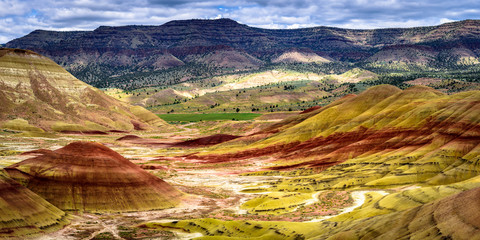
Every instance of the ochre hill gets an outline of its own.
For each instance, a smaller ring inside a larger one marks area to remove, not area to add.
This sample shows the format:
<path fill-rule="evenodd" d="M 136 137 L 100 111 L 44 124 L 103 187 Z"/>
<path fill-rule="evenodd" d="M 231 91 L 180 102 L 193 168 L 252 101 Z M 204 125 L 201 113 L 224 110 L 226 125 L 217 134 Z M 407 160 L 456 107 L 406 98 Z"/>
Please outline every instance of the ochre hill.
<path fill-rule="evenodd" d="M 0 238 L 4 238 L 8 239 L 16 237 L 41 233 L 57 230 L 61 228 L 68 223 L 67 214 L 49 203 L 39 196 L 13 180 L 7 177 L 4 171 L 0 169 Z"/>
<path fill-rule="evenodd" d="M 333 166 L 318 176 L 312 176 L 299 180 L 285 180 L 285 183 L 274 185 L 279 189 L 287 188 L 291 190 L 308 188 L 319 189 L 357 187 L 385 187 L 393 184 L 402 185 L 421 183 L 435 185 L 452 183 L 468 179 L 477 175 L 480 170 L 478 166 L 480 146 L 480 91 L 464 92 L 452 95 L 447 95 L 424 86 L 416 86 L 403 90 L 387 85 L 382 85 L 370 88 L 357 96 L 349 96 L 308 114 L 304 114 L 284 122 L 285 126 L 279 125 L 262 134 L 268 137 L 249 144 L 253 136 L 242 138 L 215 147 L 212 151 L 191 156 L 209 162 L 227 161 L 262 156 L 275 156 L 280 160 L 270 169 L 277 170 L 307 167 L 323 168 Z"/>
<path fill-rule="evenodd" d="M 182 193 L 162 180 L 140 168 L 109 148 L 99 143 L 91 142 L 74 142 L 60 149 L 53 151 L 43 149 L 31 152 L 40 155 L 10 166 L 5 169 L 12 178 L 25 184 L 28 188 L 59 208 L 65 210 L 96 212 L 110 212 L 141 211 L 174 207 L 178 203 Z"/>
<path fill-rule="evenodd" d="M 77 79 L 61 67 L 49 59 L 33 52 L 19 49 L 5 49 L 0 49 L 0 127 L 7 128 L 14 130 L 39 132 L 52 130 L 62 132 L 84 132 L 116 130 L 152 129 L 161 126 L 168 126 L 165 122 L 141 107 L 133 107 L 108 96 L 97 89 L 88 85 Z"/>

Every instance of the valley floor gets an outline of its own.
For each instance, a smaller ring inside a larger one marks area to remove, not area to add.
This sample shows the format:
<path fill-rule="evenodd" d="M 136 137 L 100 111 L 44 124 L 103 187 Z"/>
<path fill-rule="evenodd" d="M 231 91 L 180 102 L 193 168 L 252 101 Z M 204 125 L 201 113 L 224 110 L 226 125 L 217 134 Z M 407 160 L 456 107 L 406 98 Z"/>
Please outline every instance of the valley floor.
<path fill-rule="evenodd" d="M 182 157 L 161 155 L 182 155 L 179 153 L 191 151 L 187 149 L 165 149 L 160 145 L 155 147 L 114 141 L 123 135 L 119 133 L 105 136 L 81 135 L 64 135 L 54 138 L 30 137 L 20 137 L 10 134 L 0 134 L 1 147 L 0 166 L 4 167 L 26 159 L 31 156 L 18 155 L 19 153 L 42 148 L 53 150 L 57 149 L 73 141 L 97 141 L 103 143 L 138 165 L 142 166 L 182 191 L 186 194 L 179 206 L 172 209 L 142 212 L 98 214 L 71 212 L 71 224 L 59 231 L 36 237 L 41 240 L 54 239 L 132 239 L 146 237 L 150 239 L 187 239 L 202 235 L 198 233 L 188 233 L 180 230 L 174 231 L 170 229 L 154 230 L 141 227 L 145 223 L 150 221 L 159 222 L 169 222 L 187 219 L 206 218 L 213 218 L 227 220 L 250 220 L 311 222 L 318 221 L 349 211 L 362 204 L 365 199 L 364 192 L 346 192 L 336 193 L 339 200 L 329 208 L 318 205 L 321 198 L 326 192 L 317 192 L 304 194 L 294 201 L 295 207 L 286 211 L 277 213 L 271 212 L 264 214 L 253 212 L 243 205 L 250 200 L 273 193 L 268 191 L 269 183 L 279 178 L 288 178 L 277 176 L 246 176 L 241 173 L 253 172 L 268 165 L 268 161 L 253 159 L 240 163 L 226 164 L 200 165 L 193 160 L 187 160 Z M 167 134 L 155 135 L 159 138 L 168 143 L 180 138 L 191 138 L 190 134 L 197 135 L 198 131 L 183 127 L 186 136 Z M 251 193 L 244 191 L 252 187 L 258 188 L 264 186 L 267 191 Z M 309 207 L 310 213 L 304 212 Z"/>
<path fill-rule="evenodd" d="M 204 236 L 211 229 L 207 226 L 222 224 L 214 221 L 230 221 L 229 224 L 254 224 L 259 229 L 268 226 L 281 238 L 298 234 L 292 229 L 311 228 L 312 224 L 319 228 L 332 218 L 340 219 L 353 211 L 368 207 L 372 200 L 417 188 L 415 185 L 398 188 L 373 189 L 356 189 L 291 192 L 276 191 L 272 186 L 280 179 L 294 178 L 290 176 L 260 176 L 249 173 L 265 169 L 269 166 L 274 166 L 273 159 L 266 157 L 252 158 L 235 162 L 203 163 L 199 160 L 184 157 L 185 154 L 202 151 L 202 148 L 165 147 L 174 142 L 198 137 L 203 130 L 189 124 L 178 127 L 181 132 L 171 133 L 147 133 L 139 136 L 155 142 L 155 144 L 137 144 L 133 142 L 116 141 L 126 133 L 112 133 L 108 135 L 60 135 L 52 138 L 34 137 L 21 137 L 17 134 L 7 133 L 0 134 L 0 167 L 2 168 L 30 157 L 18 154 L 23 152 L 43 148 L 53 150 L 60 148 L 73 141 L 96 141 L 104 144 L 138 165 L 174 186 L 185 194 L 180 205 L 174 208 L 162 210 L 141 212 L 94 214 L 90 213 L 69 212 L 71 223 L 61 230 L 55 232 L 34 237 L 41 240 L 67 239 L 188 239 Z M 193 231 L 188 227 L 171 227 L 183 220 L 191 221 L 190 225 L 203 224 L 208 231 Z M 235 225 L 233 228 L 243 231 L 240 226 Z M 288 226 L 289 221 L 295 225 Z"/>

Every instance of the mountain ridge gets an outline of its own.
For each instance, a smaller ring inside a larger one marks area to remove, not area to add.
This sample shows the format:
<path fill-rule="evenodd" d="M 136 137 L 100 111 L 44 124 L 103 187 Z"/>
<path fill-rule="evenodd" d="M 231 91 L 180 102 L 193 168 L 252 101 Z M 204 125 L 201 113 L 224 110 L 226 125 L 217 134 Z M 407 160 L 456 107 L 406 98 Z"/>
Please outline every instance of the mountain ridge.
<path fill-rule="evenodd" d="M 280 33 L 278 34 L 301 32 L 299 33 L 313 32 L 317 35 L 323 33 L 320 31 L 333 31 L 338 32 L 337 37 L 340 32 L 344 34 L 353 34 L 364 35 L 369 32 L 372 35 L 371 40 L 364 45 L 371 47 L 380 47 L 384 45 L 395 44 L 404 44 L 409 41 L 399 38 L 396 42 L 394 36 L 390 36 L 389 41 L 378 39 L 381 36 L 378 34 L 386 34 L 391 35 L 400 33 L 414 35 L 413 31 L 420 33 L 435 30 L 433 33 L 452 28 L 456 28 L 457 32 L 461 28 L 474 30 L 472 28 L 480 25 L 480 20 L 466 20 L 454 22 L 433 26 L 416 27 L 406 28 L 390 28 L 368 29 L 352 29 L 322 26 L 311 27 L 307 28 L 287 29 L 267 29 L 252 27 L 242 24 L 230 19 L 210 20 L 198 20 L 176 20 L 168 22 L 162 25 L 137 25 L 115 26 L 101 26 L 91 31 L 58 31 L 36 30 L 25 36 L 8 42 L 6 47 L 11 47 L 20 44 L 24 44 L 24 38 L 28 36 L 30 42 L 35 35 L 42 34 L 55 34 L 59 37 L 64 37 L 60 40 L 70 40 L 76 37 L 94 34 L 104 34 L 113 31 L 116 33 L 126 33 L 133 30 L 148 30 L 165 31 L 169 28 L 182 27 L 188 27 L 190 32 L 185 32 L 177 35 L 185 35 L 185 33 L 195 33 L 196 28 L 200 28 L 203 30 L 212 30 L 211 27 L 219 27 L 227 29 L 231 32 L 238 29 L 248 30 L 257 33 L 255 36 L 264 36 L 267 34 Z M 453 34 L 443 36 L 437 35 L 434 39 L 440 39 L 441 36 L 445 39 L 454 37 Z M 151 47 L 166 47 L 160 44 L 154 45 L 149 45 L 145 44 L 146 48 Z M 409 43 L 416 43 L 421 42 L 421 40 L 413 40 Z M 328 39 L 319 40 L 340 40 L 334 38 Z M 45 35 L 51 38 L 56 37 L 51 35 Z M 225 37 L 226 34 L 217 37 Z M 350 40 L 349 42 L 355 43 L 355 41 Z M 471 36 L 475 36 L 475 34 L 468 34 Z M 233 27 L 237 29 L 232 29 L 228 27 Z M 365 36 L 363 41 L 369 36 Z M 48 45 L 48 41 L 43 44 Z M 222 45 L 220 44 L 212 44 L 215 45 Z M 278 35 L 273 37 L 279 37 Z"/>
<path fill-rule="evenodd" d="M 133 25 L 113 27 L 103 26 L 91 31 L 60 32 L 37 30 L 23 37 L 7 42 L 6 47 L 29 49 L 51 58 L 71 72 L 78 78 L 97 87 L 109 87 L 123 75 L 136 73 L 153 79 L 149 86 L 166 84 L 164 79 L 173 78 L 176 83 L 189 80 L 188 75 L 206 77 L 236 70 L 247 70 L 274 63 L 275 58 L 295 48 L 303 55 L 310 54 L 336 62 L 395 65 L 395 63 L 416 65 L 418 60 L 420 67 L 431 63 L 441 66 L 443 62 L 455 65 L 469 65 L 476 64 L 480 55 L 480 20 L 467 20 L 434 26 L 407 28 L 387 28 L 367 30 L 357 29 L 346 29 L 321 26 L 308 28 L 288 29 L 265 29 L 247 26 L 229 19 L 217 20 L 176 20 L 157 26 Z M 209 54 L 220 49 L 233 50 L 226 53 L 226 59 L 238 60 L 237 53 L 244 53 L 260 60 L 257 64 L 252 64 L 250 57 L 244 57 L 241 64 L 218 63 L 215 59 L 206 59 L 203 55 Z M 414 51 L 409 55 L 390 53 L 393 49 L 397 52 L 408 52 L 413 47 L 423 51 Z M 429 49 L 431 56 L 425 58 L 423 49 Z M 169 54 L 180 61 L 164 59 Z M 387 57 L 372 57 L 381 52 Z M 292 63 L 302 63 L 301 59 L 294 59 Z M 176 75 L 187 76 L 183 78 Z"/>

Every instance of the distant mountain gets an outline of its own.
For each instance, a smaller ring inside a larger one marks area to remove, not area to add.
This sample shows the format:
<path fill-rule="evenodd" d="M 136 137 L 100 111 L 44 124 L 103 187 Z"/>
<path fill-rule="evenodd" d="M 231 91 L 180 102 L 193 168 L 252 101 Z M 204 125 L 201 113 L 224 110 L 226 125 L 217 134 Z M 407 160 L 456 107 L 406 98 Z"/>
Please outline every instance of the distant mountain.
<path fill-rule="evenodd" d="M 250 27 L 228 19 L 217 20 L 190 20 L 172 21 L 159 26 L 131 26 L 111 27 L 103 26 L 91 31 L 61 32 L 37 30 L 23 37 L 7 42 L 6 47 L 29 49 L 48 56 L 82 80 L 95 86 L 105 86 L 136 87 L 124 79 L 118 80 L 118 76 L 136 74 L 134 78 L 130 75 L 128 79 L 146 79 L 144 85 L 159 85 L 188 80 L 192 76 L 210 76 L 228 69 L 249 69 L 276 62 L 325 62 L 330 61 L 363 62 L 375 65 L 394 64 L 410 64 L 424 66 L 432 63 L 445 62 L 456 64 L 477 64 L 480 53 L 480 20 L 468 20 L 427 27 L 362 30 L 345 29 L 329 27 L 317 27 L 297 29 L 265 29 Z M 176 72 L 168 72 L 171 67 L 182 67 Z M 122 80 L 123 85 L 115 83 Z M 148 72 L 155 73 L 153 78 Z"/>
<path fill-rule="evenodd" d="M 14 130 L 32 132 L 54 131 L 61 132 L 84 132 L 118 130 L 127 131 L 145 129 L 152 129 L 158 127 L 167 127 L 166 123 L 144 108 L 127 104 L 108 96 L 101 91 L 77 79 L 61 67 L 48 58 L 27 50 L 2 48 L 0 54 L 0 127 Z"/>

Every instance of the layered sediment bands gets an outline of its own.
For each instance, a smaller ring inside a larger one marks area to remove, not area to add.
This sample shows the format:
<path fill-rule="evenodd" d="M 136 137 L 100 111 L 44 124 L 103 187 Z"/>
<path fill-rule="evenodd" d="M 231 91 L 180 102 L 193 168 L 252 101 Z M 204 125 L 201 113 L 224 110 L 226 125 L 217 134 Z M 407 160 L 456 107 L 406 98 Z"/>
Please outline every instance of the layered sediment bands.
<path fill-rule="evenodd" d="M 123 103 L 105 94 L 98 89 L 90 86 L 77 79 L 64 69 L 48 58 L 28 50 L 1 48 L 0 53 L 0 113 L 0 126 L 14 130 L 27 131 L 23 126 L 30 125 L 47 131 L 88 133 L 93 132 L 105 132 L 109 130 L 120 130 L 129 131 L 135 128 L 131 121 L 136 122 L 145 129 L 153 129 L 157 127 L 167 128 L 168 124 L 149 111 Z M 7 122 L 15 118 L 20 120 L 16 122 Z"/>
<path fill-rule="evenodd" d="M 435 185 L 459 182 L 478 175 L 480 171 L 479 163 L 480 143 L 480 91 L 465 92 L 452 95 L 446 95 L 427 87 L 413 87 L 403 90 L 386 85 L 371 88 L 357 96 L 351 96 L 314 111 L 283 122 L 286 127 L 280 125 L 270 129 L 270 136 L 249 144 L 249 138 L 240 138 L 235 140 L 236 144 L 220 145 L 209 152 L 188 156 L 208 162 L 230 161 L 261 156 L 274 156 L 278 160 L 269 170 L 280 170 L 306 167 L 329 168 L 321 174 L 298 179 L 286 179 L 273 187 L 279 190 L 307 190 L 336 189 L 356 187 L 386 187 L 394 185 L 423 184 Z"/>
<path fill-rule="evenodd" d="M 184 230 L 188 232 L 198 232 L 211 238 L 234 239 L 239 237 L 247 239 L 251 238 L 260 239 L 336 239 L 340 240 L 347 239 L 480 239 L 480 187 L 474 189 L 455 194 L 429 203 L 392 213 L 350 221 L 337 221 L 330 219 L 320 222 L 287 222 L 265 221 L 224 221 L 213 219 L 196 219 L 158 223 L 152 222 L 145 224 L 143 227 L 164 229 L 164 227 Z"/>
<path fill-rule="evenodd" d="M 39 196 L 13 180 L 7 177 L 3 170 L 0 170 L 0 238 L 10 238 L 47 232 L 61 228 L 68 223 L 68 221 L 66 213 L 46 201 Z"/>
<path fill-rule="evenodd" d="M 114 151 L 101 144 L 92 142 L 75 142 L 55 151 L 41 150 L 31 152 L 40 155 L 10 166 L 6 169 L 10 176 L 23 183 L 31 190 L 61 209 L 66 210 L 97 212 L 117 212 L 163 209 L 173 207 L 178 203 L 182 193 L 160 179 L 143 170 Z"/>
<path fill-rule="evenodd" d="M 404 239 L 480 239 L 480 188 L 476 188 L 434 202 L 406 210 L 393 213 L 360 220 L 343 222 L 326 222 L 322 225 L 327 229 L 331 229 L 328 233 L 316 237 L 316 239 Z"/>
<path fill-rule="evenodd" d="M 225 134 L 217 134 L 209 136 L 190 140 L 189 140 L 175 144 L 175 146 L 192 147 L 206 146 L 218 144 L 220 143 L 229 141 L 240 137 L 238 136 L 231 135 Z"/>
<path fill-rule="evenodd" d="M 397 212 L 416 207 L 453 195 L 472 189 L 480 187 L 480 175 L 467 180 L 447 185 L 420 187 L 412 188 L 401 191 L 385 195 L 374 191 L 366 193 L 367 200 L 359 207 L 350 212 L 331 218 L 330 221 L 338 221 L 336 222 L 348 221 Z"/>

